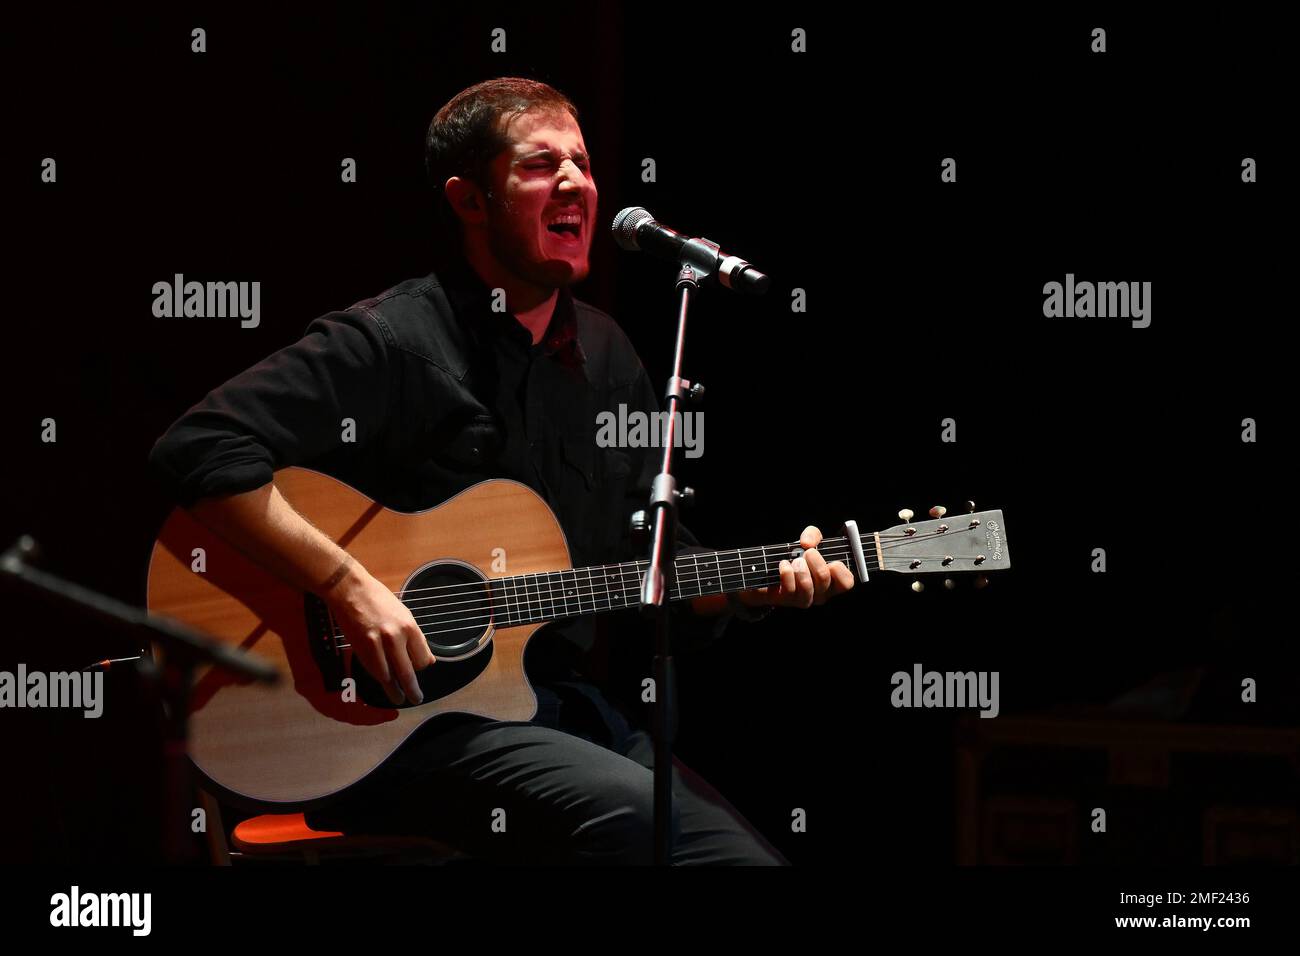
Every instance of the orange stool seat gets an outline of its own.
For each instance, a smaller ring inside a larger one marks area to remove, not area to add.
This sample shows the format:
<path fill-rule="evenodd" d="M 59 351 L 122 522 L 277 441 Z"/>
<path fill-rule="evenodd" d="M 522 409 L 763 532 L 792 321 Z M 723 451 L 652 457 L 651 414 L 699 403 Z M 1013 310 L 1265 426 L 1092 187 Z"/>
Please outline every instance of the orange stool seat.
<path fill-rule="evenodd" d="M 307 824 L 304 813 L 287 814 L 268 814 L 247 819 L 236 825 L 232 834 L 233 842 L 242 849 L 275 845 L 281 846 L 315 840 L 344 838 L 343 832 L 313 830 Z"/>
<path fill-rule="evenodd" d="M 434 839 L 417 835 L 355 834 L 312 829 L 307 823 L 303 812 L 287 814 L 268 814 L 252 817 L 237 824 L 231 834 L 231 845 L 249 858 L 296 857 L 314 865 L 324 858 L 334 859 L 360 857 L 412 857 L 443 862 L 462 857 L 456 850 Z"/>

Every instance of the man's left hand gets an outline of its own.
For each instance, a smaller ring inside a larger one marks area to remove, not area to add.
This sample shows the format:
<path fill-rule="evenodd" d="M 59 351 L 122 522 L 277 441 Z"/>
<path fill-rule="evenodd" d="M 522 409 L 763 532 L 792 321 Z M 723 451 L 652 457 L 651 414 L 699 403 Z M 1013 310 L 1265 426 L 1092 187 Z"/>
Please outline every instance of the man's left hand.
<path fill-rule="evenodd" d="M 831 597 L 849 590 L 853 587 L 854 577 L 843 561 L 833 561 L 828 564 L 816 549 L 823 536 L 816 526 L 808 526 L 800 536 L 799 545 L 805 549 L 803 556 L 794 560 L 784 559 L 779 563 L 780 587 L 772 586 L 736 592 L 736 599 L 748 606 L 783 606 L 803 608 L 822 604 Z"/>

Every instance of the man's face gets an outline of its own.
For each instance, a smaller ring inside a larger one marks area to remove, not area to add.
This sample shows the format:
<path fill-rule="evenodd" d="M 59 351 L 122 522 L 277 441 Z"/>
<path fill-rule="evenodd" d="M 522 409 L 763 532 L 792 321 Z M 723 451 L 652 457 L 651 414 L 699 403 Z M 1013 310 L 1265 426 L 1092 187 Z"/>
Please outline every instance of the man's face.
<path fill-rule="evenodd" d="M 489 170 L 493 189 L 487 205 L 487 233 L 490 252 L 508 271 L 542 287 L 555 288 L 582 280 L 589 272 L 589 252 L 593 234 L 592 224 L 597 208 L 597 192 L 581 131 L 571 114 L 564 110 L 558 115 L 527 113 L 514 117 L 505 129 L 511 144 L 494 159 Z"/>

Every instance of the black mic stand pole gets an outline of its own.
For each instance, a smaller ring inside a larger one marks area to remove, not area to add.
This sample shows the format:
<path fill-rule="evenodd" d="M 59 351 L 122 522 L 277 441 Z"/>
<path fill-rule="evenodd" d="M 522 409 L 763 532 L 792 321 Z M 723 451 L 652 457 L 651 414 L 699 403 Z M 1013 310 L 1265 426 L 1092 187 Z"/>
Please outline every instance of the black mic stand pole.
<path fill-rule="evenodd" d="M 667 392 L 667 423 L 661 434 L 663 441 L 662 467 L 651 488 L 649 517 L 653 530 L 649 564 L 642 586 L 641 607 L 656 621 L 656 647 L 653 668 L 655 703 L 652 724 L 654 747 L 654 864 L 662 866 L 670 863 L 672 806 L 672 746 L 676 729 L 676 700 L 674 666 L 671 654 L 669 597 L 675 585 L 678 499 L 694 497 L 690 487 L 678 492 L 671 468 L 677 427 L 684 405 L 702 395 L 703 387 L 680 378 L 689 305 L 701 282 L 713 274 L 687 261 L 691 241 L 684 246 L 676 286 L 680 293 L 677 330 L 672 371 Z"/>

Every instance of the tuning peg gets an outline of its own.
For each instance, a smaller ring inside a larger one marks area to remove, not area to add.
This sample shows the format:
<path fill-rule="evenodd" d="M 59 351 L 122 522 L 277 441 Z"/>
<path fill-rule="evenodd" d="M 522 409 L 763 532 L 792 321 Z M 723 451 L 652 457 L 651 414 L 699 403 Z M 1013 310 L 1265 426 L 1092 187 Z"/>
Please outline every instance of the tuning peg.
<path fill-rule="evenodd" d="M 910 523 L 914 515 L 912 510 L 904 508 L 898 512 L 898 516 L 904 523 Z"/>
<path fill-rule="evenodd" d="M 40 561 L 42 557 L 42 548 L 32 536 L 24 534 L 0 556 L 0 569 L 16 573 L 20 572 L 25 563 L 35 563 Z"/>
<path fill-rule="evenodd" d="M 936 505 L 929 510 L 929 514 L 931 518 L 938 519 L 943 517 L 946 515 L 947 511 L 946 507 L 940 505 Z"/>
<path fill-rule="evenodd" d="M 914 580 L 911 586 L 912 590 L 917 593 L 921 593 L 924 589 L 924 584 L 919 578 Z"/>
<path fill-rule="evenodd" d="M 967 513 L 974 513 L 975 509 L 975 505 L 974 501 L 968 500 L 966 503 Z"/>
<path fill-rule="evenodd" d="M 702 383 L 697 382 L 690 386 L 688 394 L 689 399 L 694 403 L 701 403 L 705 392 L 705 388 Z"/>
<path fill-rule="evenodd" d="M 976 578 L 974 583 L 976 588 L 982 589 L 988 585 L 988 579 L 987 575 L 981 573 Z"/>
<path fill-rule="evenodd" d="M 676 493 L 678 500 L 685 504 L 693 504 L 695 499 L 695 491 L 693 487 L 687 486 Z"/>
<path fill-rule="evenodd" d="M 952 590 L 956 588 L 956 583 L 954 579 L 950 577 L 946 577 L 943 582 L 945 589 Z"/>

